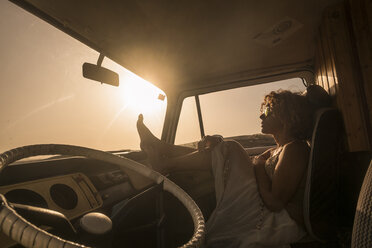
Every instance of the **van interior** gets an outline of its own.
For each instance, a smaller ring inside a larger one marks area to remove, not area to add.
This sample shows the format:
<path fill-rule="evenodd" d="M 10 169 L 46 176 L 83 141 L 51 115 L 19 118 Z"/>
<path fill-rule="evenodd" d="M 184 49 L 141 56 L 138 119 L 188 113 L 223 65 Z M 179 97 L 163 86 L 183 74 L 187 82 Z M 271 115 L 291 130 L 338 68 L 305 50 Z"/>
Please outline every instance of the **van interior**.
<path fill-rule="evenodd" d="M 258 118 L 258 108 L 264 94 L 280 88 L 301 91 L 314 84 L 321 87 L 330 95 L 330 106 L 319 111 L 314 119 L 315 127 L 311 141 L 311 154 L 307 175 L 307 189 L 304 200 L 305 223 L 308 234 L 306 238 L 290 246 L 294 248 L 317 247 L 371 247 L 372 241 L 371 165 L 372 129 L 372 2 L 368 0 L 294 0 L 170 1 L 118 1 L 82 0 L 78 1 L 22 0 L 8 0 L 8 5 L 29 15 L 72 40 L 69 46 L 75 46 L 76 41 L 95 52 L 90 58 L 77 66 L 81 76 L 101 83 L 90 82 L 99 90 L 107 88 L 113 93 L 124 80 L 116 68 L 123 68 L 149 82 L 159 89 L 157 101 L 162 102 L 164 111 L 155 117 L 160 123 L 156 133 L 164 142 L 196 147 L 196 142 L 206 135 L 221 134 L 224 138 L 238 140 L 250 155 L 256 155 L 275 145 L 272 138 L 253 131 L 251 136 L 244 132 L 247 125 Z M 90 149 L 72 143 L 64 145 L 46 144 L 41 136 L 39 141 L 0 151 L 0 194 L 2 204 L 0 210 L 0 247 L 162 247 L 201 247 L 205 233 L 204 226 L 216 204 L 213 175 L 209 172 L 199 171 L 174 172 L 164 176 L 154 171 L 147 165 L 146 154 L 138 149 L 119 148 Z M 42 97 L 42 90 L 36 92 L 29 88 L 18 88 L 18 92 L 28 92 L 34 98 Z M 134 134 L 135 121 L 123 122 L 121 128 Z M 95 122 L 82 124 L 89 127 L 107 121 L 97 114 Z M 67 121 L 73 127 L 77 121 L 60 119 L 58 126 Z M 257 98 L 256 112 L 251 111 L 253 98 Z M 80 112 L 76 106 L 70 106 L 70 112 Z M 63 70 L 60 64 L 55 64 L 55 71 Z M 99 101 L 97 96 L 91 95 L 91 102 Z M 22 98 L 16 94 L 14 99 L 22 103 Z M 99 108 L 90 109 L 87 102 L 86 108 L 93 113 Z M 37 124 L 38 131 L 48 128 Z M 115 68 L 106 68 L 109 60 Z M 14 144 L 5 138 L 2 143 Z M 29 122 L 24 129 L 35 125 Z M 8 131 L 7 123 L 1 127 Z M 58 79 L 50 78 L 50 84 Z M 47 157 L 27 158 L 42 155 Z M 63 86 L 55 91 L 62 92 Z M 148 116 L 155 113 L 150 109 Z M 79 136 L 78 132 L 70 136 Z"/>

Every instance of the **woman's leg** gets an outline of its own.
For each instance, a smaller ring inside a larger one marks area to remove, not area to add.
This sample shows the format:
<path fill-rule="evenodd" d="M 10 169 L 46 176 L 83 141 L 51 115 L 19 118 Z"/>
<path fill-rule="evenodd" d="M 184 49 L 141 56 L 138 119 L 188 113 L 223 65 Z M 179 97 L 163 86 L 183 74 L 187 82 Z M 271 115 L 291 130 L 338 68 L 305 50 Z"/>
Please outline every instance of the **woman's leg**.
<path fill-rule="evenodd" d="M 149 129 L 147 128 L 143 122 L 143 116 L 141 113 L 138 118 L 137 125 L 137 129 L 140 137 L 141 143 L 140 142 L 141 149 L 145 151 L 146 153 L 146 150 L 151 149 L 157 152 L 160 157 L 176 157 L 185 155 L 189 153 L 195 152 L 196 150 L 190 147 L 178 146 L 164 142 L 153 135 Z"/>
<path fill-rule="evenodd" d="M 211 152 L 208 151 L 202 152 L 195 151 L 182 156 L 161 159 L 150 162 L 154 169 L 164 174 L 172 172 L 180 171 L 195 170 L 211 170 Z"/>
<path fill-rule="evenodd" d="M 143 122 L 143 117 L 141 113 L 138 118 L 137 124 L 137 128 L 141 141 L 141 149 L 147 154 L 150 163 L 155 170 L 165 173 L 173 171 L 192 170 L 211 170 L 211 155 L 210 148 L 202 152 L 199 152 L 192 148 L 180 146 L 178 146 L 164 142 L 153 135 Z M 226 151 L 229 156 L 236 156 L 244 160 L 246 164 L 251 164 L 251 161 L 242 146 L 237 141 L 226 141 Z"/>
<path fill-rule="evenodd" d="M 162 173 L 166 173 L 174 171 L 195 170 L 211 170 L 211 156 L 209 151 L 199 152 L 192 148 L 180 146 L 169 144 L 159 139 L 153 135 L 143 122 L 143 116 L 140 114 L 137 123 L 137 128 L 141 141 L 141 148 L 147 155 L 150 163 L 154 169 Z"/>

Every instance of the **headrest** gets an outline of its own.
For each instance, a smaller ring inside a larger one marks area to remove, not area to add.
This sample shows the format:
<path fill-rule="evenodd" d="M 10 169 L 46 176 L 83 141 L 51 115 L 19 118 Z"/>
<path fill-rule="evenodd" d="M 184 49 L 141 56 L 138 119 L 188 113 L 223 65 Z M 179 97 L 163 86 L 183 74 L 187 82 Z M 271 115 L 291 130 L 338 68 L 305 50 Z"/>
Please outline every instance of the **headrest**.
<path fill-rule="evenodd" d="M 332 102 L 332 100 L 331 98 L 325 89 L 318 85 L 309 85 L 303 94 L 304 94 L 310 103 L 317 109 L 328 107 L 330 107 Z"/>

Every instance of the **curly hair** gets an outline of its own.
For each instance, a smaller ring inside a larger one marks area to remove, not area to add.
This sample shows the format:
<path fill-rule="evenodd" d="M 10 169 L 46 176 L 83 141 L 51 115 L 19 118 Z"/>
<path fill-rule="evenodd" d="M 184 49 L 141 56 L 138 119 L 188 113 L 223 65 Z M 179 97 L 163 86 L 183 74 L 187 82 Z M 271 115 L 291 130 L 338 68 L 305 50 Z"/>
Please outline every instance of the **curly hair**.
<path fill-rule="evenodd" d="M 289 133 L 292 137 L 298 139 L 303 140 L 307 140 L 311 138 L 313 127 L 313 117 L 314 109 L 308 101 L 305 95 L 298 92 L 293 92 L 286 90 L 280 90 L 276 91 L 273 91 L 266 95 L 262 104 L 261 105 L 261 113 L 265 107 L 269 107 L 272 114 L 276 117 L 283 123 L 284 127 Z"/>

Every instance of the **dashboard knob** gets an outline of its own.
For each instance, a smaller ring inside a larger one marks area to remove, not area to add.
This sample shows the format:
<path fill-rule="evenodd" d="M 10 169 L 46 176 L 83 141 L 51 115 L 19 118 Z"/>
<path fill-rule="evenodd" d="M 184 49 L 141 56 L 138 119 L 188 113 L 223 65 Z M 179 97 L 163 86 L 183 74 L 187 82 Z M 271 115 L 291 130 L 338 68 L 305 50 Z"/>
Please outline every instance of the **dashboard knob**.
<path fill-rule="evenodd" d="M 86 232 L 90 234 L 98 235 L 102 235 L 108 233 L 112 228 L 112 222 L 110 218 L 104 214 L 96 212 L 92 212 L 83 216 L 80 220 L 80 227 Z"/>

